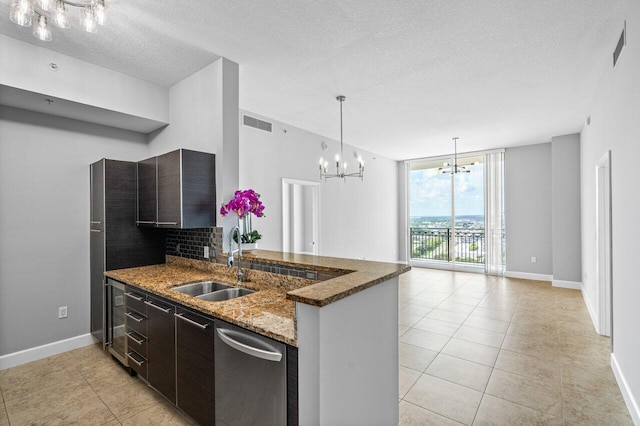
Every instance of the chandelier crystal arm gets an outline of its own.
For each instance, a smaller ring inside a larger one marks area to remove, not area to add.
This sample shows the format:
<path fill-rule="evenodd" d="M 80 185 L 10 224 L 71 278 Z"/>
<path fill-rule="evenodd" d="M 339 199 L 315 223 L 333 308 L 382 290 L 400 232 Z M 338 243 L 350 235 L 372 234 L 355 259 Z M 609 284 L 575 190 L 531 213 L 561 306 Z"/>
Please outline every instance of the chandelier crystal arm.
<path fill-rule="evenodd" d="M 29 27 L 34 25 L 33 36 L 43 41 L 50 41 L 52 38 L 49 23 L 51 22 L 60 29 L 66 29 L 70 27 L 70 21 L 67 14 L 67 6 L 75 8 L 79 16 L 82 27 L 88 32 L 97 32 L 97 25 L 105 25 L 108 20 L 110 9 L 106 0 L 11 0 L 9 17 L 11 21 L 21 26 Z"/>

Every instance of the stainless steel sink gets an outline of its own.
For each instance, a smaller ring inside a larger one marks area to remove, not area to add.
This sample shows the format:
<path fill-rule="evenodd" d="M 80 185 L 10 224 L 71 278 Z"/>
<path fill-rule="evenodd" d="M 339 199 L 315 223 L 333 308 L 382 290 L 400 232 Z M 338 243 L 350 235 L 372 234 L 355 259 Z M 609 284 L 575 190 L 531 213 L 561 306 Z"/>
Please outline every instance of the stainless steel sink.
<path fill-rule="evenodd" d="M 178 292 L 192 296 L 197 296 L 222 290 L 227 289 L 233 289 L 233 287 L 229 285 L 216 282 L 212 281 L 203 281 L 205 282 L 200 282 L 188 284 L 172 288 L 173 290 Z"/>
<path fill-rule="evenodd" d="M 203 300 L 212 301 L 224 301 L 251 294 L 255 292 L 254 290 L 250 290 L 242 288 L 229 288 L 209 293 L 203 294 L 196 296 L 198 298 Z"/>

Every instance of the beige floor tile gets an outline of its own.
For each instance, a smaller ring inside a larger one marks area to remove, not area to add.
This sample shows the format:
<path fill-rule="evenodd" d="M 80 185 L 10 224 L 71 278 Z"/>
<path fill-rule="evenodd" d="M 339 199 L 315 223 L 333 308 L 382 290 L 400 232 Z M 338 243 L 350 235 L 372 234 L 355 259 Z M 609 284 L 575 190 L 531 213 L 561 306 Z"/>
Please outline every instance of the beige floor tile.
<path fill-rule="evenodd" d="M 444 321 L 426 317 L 414 325 L 414 328 L 422 330 L 441 334 L 449 336 L 453 336 L 459 328 L 459 325 L 452 323 Z"/>
<path fill-rule="evenodd" d="M 459 303 L 454 301 L 450 301 L 450 298 L 449 298 L 439 305 L 438 305 L 437 309 L 454 312 L 465 314 L 470 314 L 475 308 L 475 306 L 466 304 Z"/>
<path fill-rule="evenodd" d="M 460 423 L 439 415 L 430 411 L 408 402 L 400 400 L 399 409 L 400 418 L 399 423 L 400 426 L 451 426 L 462 425 Z"/>
<path fill-rule="evenodd" d="M 5 401 L 9 401 L 45 388 L 65 386 L 68 383 L 75 383 L 79 381 L 84 381 L 81 376 L 77 371 L 53 366 L 48 362 L 37 365 L 32 369 L 20 369 L 20 367 L 14 367 L 20 370 L 11 371 L 12 369 L 7 370 L 7 373 L 0 378 L 0 385 L 3 390 L 3 396 Z M 17 375 L 16 371 L 21 371 Z"/>
<path fill-rule="evenodd" d="M 404 399 L 409 402 L 469 426 L 472 422 L 483 393 L 428 375 L 422 375 L 411 389 L 405 396 Z"/>
<path fill-rule="evenodd" d="M 6 413 L 5 408 L 3 403 L 0 403 L 0 426 L 9 426 L 9 421 Z"/>
<path fill-rule="evenodd" d="M 449 341 L 450 337 L 445 335 L 412 328 L 405 333 L 399 338 L 400 342 L 409 344 L 433 351 L 440 351 L 445 345 Z"/>
<path fill-rule="evenodd" d="M 556 361 L 535 357 L 505 350 L 500 350 L 497 360 L 494 367 L 501 370 L 531 378 L 538 379 L 549 379 L 561 381 L 562 373 L 564 366 Z"/>
<path fill-rule="evenodd" d="M 421 376 L 421 372 L 405 367 L 401 366 L 399 368 L 399 398 L 402 399 L 420 377 Z"/>
<path fill-rule="evenodd" d="M 487 366 L 492 367 L 495 363 L 499 350 L 495 348 L 480 344 L 454 338 L 451 339 L 442 350 L 442 353 L 460 358 Z"/>
<path fill-rule="evenodd" d="M 538 336 L 550 335 L 557 339 L 558 333 L 558 327 L 556 323 L 546 323 L 544 324 L 528 322 L 511 322 L 507 331 L 507 334 L 515 334 L 540 335 Z"/>
<path fill-rule="evenodd" d="M 562 418 L 562 391 L 560 381 L 549 379 L 535 379 L 506 372 L 498 369 L 494 369 L 485 392 L 490 395 L 510 401 L 533 409 L 539 411 L 545 415 L 558 418 Z"/>
<path fill-rule="evenodd" d="M 493 426 L 502 425 L 506 426 L 527 425 L 563 425 L 562 418 L 557 418 L 545 416 L 540 412 L 524 406 L 485 394 L 480 405 L 473 424 L 475 426 Z"/>
<path fill-rule="evenodd" d="M 634 425 L 624 404 L 609 398 L 604 398 L 568 389 L 563 389 L 563 401 L 565 425 L 617 425 L 615 426 Z"/>
<path fill-rule="evenodd" d="M 424 315 L 414 314 L 413 314 L 406 312 L 399 312 L 399 316 L 398 321 L 399 325 L 411 327 L 414 325 L 424 317 Z"/>
<path fill-rule="evenodd" d="M 558 360 L 559 348 L 556 336 L 551 335 L 507 334 L 502 345 L 502 349 L 527 355 L 554 360 Z"/>
<path fill-rule="evenodd" d="M 95 392 L 103 392 L 127 384 L 132 384 L 140 382 L 137 378 L 131 377 L 127 371 L 119 364 L 114 359 L 108 364 L 99 366 L 92 370 L 88 370 L 82 374 L 85 379 Z"/>
<path fill-rule="evenodd" d="M 455 324 L 461 325 L 465 321 L 469 314 L 448 311 L 439 309 L 435 309 L 429 313 L 426 317 L 443 321 L 449 322 Z"/>
<path fill-rule="evenodd" d="M 558 324 L 558 329 L 560 333 L 580 335 L 583 336 L 595 338 L 599 337 L 598 333 L 597 333 L 593 324 L 571 323 L 562 322 Z"/>
<path fill-rule="evenodd" d="M 477 307 L 473 312 L 472 315 L 493 319 L 504 321 L 510 321 L 512 316 L 512 312 L 499 310 L 481 307 Z"/>
<path fill-rule="evenodd" d="M 421 315 L 423 316 L 429 313 L 434 308 L 426 306 L 412 303 L 408 302 L 410 303 L 406 303 L 400 308 L 400 312 L 405 312 L 409 314 L 417 315 Z"/>
<path fill-rule="evenodd" d="M 169 404 L 164 402 L 162 402 L 140 413 L 121 422 L 121 426 L 187 426 L 196 425 L 196 423 L 185 415 Z"/>
<path fill-rule="evenodd" d="M 141 381 L 131 384 L 127 384 L 98 392 L 98 394 L 102 400 L 119 421 L 121 421 L 140 413 L 164 400 L 161 396 L 147 387 Z"/>
<path fill-rule="evenodd" d="M 44 424 L 106 424 L 113 421 L 114 417 L 89 386 L 83 380 L 75 383 L 68 382 L 54 389 L 45 388 L 6 402 L 6 409 L 11 425 Z"/>
<path fill-rule="evenodd" d="M 399 343 L 399 365 L 418 371 L 423 372 L 438 354 L 437 352 L 412 345 L 403 343 Z"/>
<path fill-rule="evenodd" d="M 453 337 L 460 339 L 465 340 L 490 346 L 500 348 L 505 337 L 505 334 L 493 332 L 463 325 L 462 325 Z"/>
<path fill-rule="evenodd" d="M 463 324 L 463 325 L 467 326 L 495 332 L 500 333 L 505 333 L 509 327 L 509 322 L 482 317 L 471 314 Z"/>
<path fill-rule="evenodd" d="M 399 325 L 398 332 L 399 337 L 403 335 L 406 331 L 407 331 L 412 327 L 403 326 Z"/>
<path fill-rule="evenodd" d="M 492 369 L 486 366 L 469 361 L 447 355 L 440 353 L 434 360 L 426 370 L 425 373 L 481 392 L 483 393 L 490 377 Z"/>
<path fill-rule="evenodd" d="M 471 312 L 478 305 L 482 299 L 484 293 L 478 295 L 478 293 L 465 293 L 463 289 L 456 292 L 448 298 L 447 298 L 445 302 L 454 303 L 467 306 L 467 313 Z"/>
<path fill-rule="evenodd" d="M 581 392 L 604 398 L 610 398 L 620 403 L 624 403 L 624 401 L 612 371 L 600 372 L 598 370 L 590 369 L 588 370 L 575 365 L 567 365 L 563 367 L 562 380 L 563 389 L 570 389 Z"/>

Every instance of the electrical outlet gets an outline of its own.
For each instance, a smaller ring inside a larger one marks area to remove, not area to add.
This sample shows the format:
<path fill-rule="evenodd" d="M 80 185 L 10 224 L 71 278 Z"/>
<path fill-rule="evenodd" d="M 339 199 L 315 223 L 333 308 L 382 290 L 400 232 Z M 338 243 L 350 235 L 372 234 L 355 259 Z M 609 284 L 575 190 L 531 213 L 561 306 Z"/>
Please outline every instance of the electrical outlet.
<path fill-rule="evenodd" d="M 531 257 L 531 263 L 535 263 L 537 262 L 537 258 L 534 256 L 535 257 Z"/>
<path fill-rule="evenodd" d="M 208 246 L 204 246 L 203 249 L 203 254 L 204 258 L 208 259 L 210 256 L 209 252 L 209 248 Z"/>
<path fill-rule="evenodd" d="M 58 314 L 58 319 L 67 318 L 68 311 L 67 310 L 67 306 L 62 306 L 64 307 L 59 307 Z"/>

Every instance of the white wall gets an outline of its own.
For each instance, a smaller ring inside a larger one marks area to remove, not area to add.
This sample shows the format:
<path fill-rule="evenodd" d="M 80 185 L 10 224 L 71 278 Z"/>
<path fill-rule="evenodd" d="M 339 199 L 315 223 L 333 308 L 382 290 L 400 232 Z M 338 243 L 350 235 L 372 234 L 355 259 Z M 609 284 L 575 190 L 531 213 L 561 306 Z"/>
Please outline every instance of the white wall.
<path fill-rule="evenodd" d="M 581 244 L 580 183 L 580 134 L 571 134 L 552 138 L 551 147 L 551 167 L 552 183 L 551 187 L 552 199 L 552 226 L 551 230 L 553 265 L 553 277 L 554 285 L 580 287 L 581 279 Z"/>
<path fill-rule="evenodd" d="M 46 95 L 150 120 L 166 123 L 169 119 L 169 95 L 167 89 L 145 81 L 73 58 L 36 45 L 20 41 L 4 35 L 0 35 L 0 84 Z M 58 64 L 58 70 L 54 72 L 48 67 L 51 62 Z"/>
<path fill-rule="evenodd" d="M 551 143 L 545 143 L 505 149 L 505 207 L 506 237 L 506 272 L 534 274 L 551 277 L 553 267 L 551 227 Z M 536 257 L 536 263 L 531 263 L 531 257 Z"/>
<path fill-rule="evenodd" d="M 638 282 L 640 275 L 640 263 L 638 257 L 640 234 L 638 183 L 637 171 L 640 154 L 640 95 L 640 11 L 640 2 L 631 2 L 626 15 L 628 41 L 615 70 L 609 65 L 603 75 L 590 110 L 591 124 L 584 126 L 581 135 L 581 178 L 583 291 L 588 303 L 597 310 L 598 290 L 596 271 L 596 172 L 596 164 L 607 150 L 611 150 L 612 172 L 612 227 L 613 317 L 614 372 L 616 372 L 630 411 L 636 423 L 640 425 L 640 413 L 637 408 L 640 401 L 640 339 L 637 334 L 640 323 L 640 286 Z M 611 40 L 611 51 L 615 46 L 617 40 Z M 624 22 L 619 22 L 621 32 Z"/>
<path fill-rule="evenodd" d="M 222 58 L 173 86 L 169 91 L 170 124 L 164 128 L 149 134 L 149 151 L 151 155 L 162 154 L 180 148 L 186 148 L 216 154 L 216 182 L 217 204 L 229 198 L 238 186 L 238 140 L 239 82 L 238 65 L 224 58 Z M 219 216 L 217 225 L 221 226 L 222 222 Z"/>
<path fill-rule="evenodd" d="M 398 407 L 398 278 L 396 277 L 321 308 L 296 302 L 297 316 L 299 358 L 299 403 L 300 425 L 397 425 L 399 416 Z"/>
<path fill-rule="evenodd" d="M 364 258 L 368 260 L 399 261 L 398 238 L 398 162 L 365 151 L 359 150 L 365 161 L 365 181 L 351 178 L 346 182 L 335 180 L 323 181 L 320 186 L 320 226 L 319 255 L 352 258 Z M 339 142 L 247 111 L 247 114 L 274 123 L 272 133 L 241 125 L 240 130 L 240 188 L 252 188 L 261 194 L 261 199 L 265 205 L 265 217 L 253 220 L 253 225 L 263 236 L 259 248 L 282 250 L 282 178 L 319 181 L 318 159 L 322 156 L 330 160 L 339 149 Z M 352 148 L 345 144 L 345 157 L 352 158 Z M 329 144 L 328 152 L 322 152 L 320 145 L 323 140 Z"/>
<path fill-rule="evenodd" d="M 89 164 L 104 157 L 125 160 L 141 158 L 147 155 L 146 137 L 141 134 L 12 108 L 0 107 L 0 356 L 17 351 L 84 334 L 89 332 Z M 57 319 L 59 306 L 68 306 L 68 319 Z"/>

